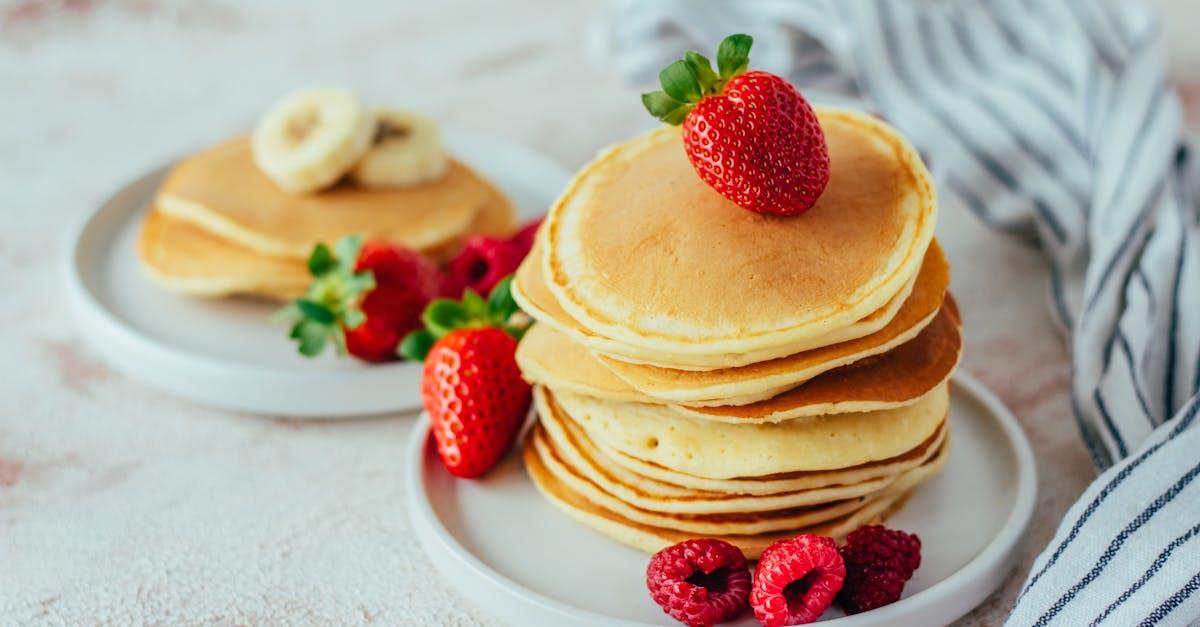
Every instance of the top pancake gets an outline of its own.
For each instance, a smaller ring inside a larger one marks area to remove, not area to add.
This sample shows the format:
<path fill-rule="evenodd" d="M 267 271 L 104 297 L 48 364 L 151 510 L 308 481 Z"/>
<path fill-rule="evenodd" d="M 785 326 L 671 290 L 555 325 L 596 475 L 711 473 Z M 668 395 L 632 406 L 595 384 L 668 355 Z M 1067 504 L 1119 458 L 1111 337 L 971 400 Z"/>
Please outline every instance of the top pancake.
<path fill-rule="evenodd" d="M 932 237 L 937 205 L 929 175 L 914 149 L 889 126 L 865 114 L 822 108 L 817 111 L 830 149 L 831 179 L 815 206 L 800 216 L 782 218 L 760 215 L 741 209 L 708 187 L 695 173 L 686 158 L 677 128 L 662 128 L 607 150 L 580 172 L 547 216 L 544 238 L 547 247 L 542 261 L 548 287 L 564 310 L 589 330 L 621 342 L 669 353 L 747 352 L 792 344 L 848 326 L 886 305 L 912 278 Z"/>
<path fill-rule="evenodd" d="M 518 268 L 512 284 L 513 295 L 522 308 L 533 317 L 550 325 L 597 353 L 626 363 L 694 371 L 712 370 L 744 366 L 864 337 L 876 333 L 890 324 L 901 309 L 921 277 L 915 277 L 883 307 L 856 322 L 825 334 L 787 345 L 743 353 L 672 354 L 631 345 L 596 334 L 581 325 L 560 306 L 546 284 L 541 262 L 545 247 L 541 244 L 542 238 L 538 237 L 526 259 Z M 936 248 L 936 244 L 929 247 L 927 255 Z"/>
<path fill-rule="evenodd" d="M 139 260 L 144 271 L 162 286 L 191 296 L 209 298 L 240 294 L 258 296 L 276 300 L 289 300 L 303 294 L 312 280 L 305 261 L 301 259 L 261 254 L 216 236 L 188 222 L 171 217 L 152 207 L 147 211 L 138 240 Z M 452 242 L 422 252 L 438 263 L 451 259 L 461 248 L 467 236 L 474 234 L 509 236 L 515 227 L 515 214 L 510 202 L 497 190 L 490 201 L 481 208 L 466 233 Z"/>
<path fill-rule="evenodd" d="M 465 166 L 451 159 L 446 175 L 432 182 L 407 188 L 368 188 L 342 184 L 317 194 L 300 196 L 286 193 L 266 177 L 254 163 L 248 138 L 237 137 L 185 159 L 172 170 L 160 189 L 155 204 L 166 215 L 186 221 L 221 238 L 260 253 L 305 259 L 317 242 L 330 242 L 349 233 L 359 233 L 367 239 L 384 240 L 422 251 L 450 242 L 467 231 L 479 210 L 495 195 L 491 185 Z"/>

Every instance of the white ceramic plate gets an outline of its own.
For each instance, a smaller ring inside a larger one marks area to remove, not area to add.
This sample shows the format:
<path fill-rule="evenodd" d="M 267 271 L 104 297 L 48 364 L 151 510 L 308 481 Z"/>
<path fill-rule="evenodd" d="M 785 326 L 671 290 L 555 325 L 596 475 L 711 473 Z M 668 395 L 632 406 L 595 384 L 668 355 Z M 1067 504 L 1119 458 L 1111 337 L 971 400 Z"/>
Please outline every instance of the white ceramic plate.
<path fill-rule="evenodd" d="M 141 218 L 168 168 L 164 167 L 125 186 L 82 222 L 66 251 L 65 274 L 69 301 L 83 335 L 110 362 L 131 377 L 200 403 L 228 409 L 293 417 L 343 417 L 419 409 L 420 365 L 408 363 L 369 365 L 329 354 L 311 361 L 298 355 L 284 328 L 268 320 L 277 305 L 249 299 L 201 300 L 170 292 L 151 282 L 140 270 L 134 248 Z M 568 171 L 535 152 L 507 141 L 450 129 L 444 134 L 448 149 L 503 189 L 515 203 L 522 220 L 544 214 L 570 177 Z"/>
<path fill-rule="evenodd" d="M 515 625 L 542 626 L 593 625 L 677 625 L 650 598 L 643 579 L 649 556 L 611 540 L 568 519 L 539 495 L 514 452 L 480 481 L 455 480 L 444 468 L 427 442 L 425 417 L 415 428 L 409 444 L 407 483 L 410 515 L 422 545 L 447 582 L 490 613 Z M 905 598 L 889 606 L 847 618 L 831 607 L 822 618 L 844 627 L 876 625 L 942 625 L 952 622 L 978 605 L 1001 584 L 1014 564 L 1017 546 L 1031 517 L 1036 495 L 1036 472 L 1030 445 L 1013 416 L 994 395 L 967 374 L 955 375 L 951 407 L 951 454 L 944 470 L 920 488 L 887 525 L 919 534 L 924 543 L 922 565 L 905 589 Z M 757 625 L 749 612 L 734 625 Z"/>

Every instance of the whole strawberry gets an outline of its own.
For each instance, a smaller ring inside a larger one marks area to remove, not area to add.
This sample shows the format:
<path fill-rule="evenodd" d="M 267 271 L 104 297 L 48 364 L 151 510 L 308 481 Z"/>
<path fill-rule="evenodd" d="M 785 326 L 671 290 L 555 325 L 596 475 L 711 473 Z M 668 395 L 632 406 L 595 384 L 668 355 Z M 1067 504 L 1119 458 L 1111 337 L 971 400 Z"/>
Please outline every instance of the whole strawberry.
<path fill-rule="evenodd" d="M 332 250 L 324 244 L 317 244 L 308 260 L 308 268 L 314 279 L 306 293 L 276 315 L 280 318 L 292 322 L 290 336 L 297 341 L 300 354 L 310 357 L 318 355 L 331 340 L 340 351 L 372 363 L 398 359 L 398 345 L 405 335 L 421 327 L 421 314 L 430 301 L 442 295 L 444 280 L 436 266 L 421 254 L 406 248 L 378 242 L 363 243 L 359 236 L 349 236 L 338 241 Z"/>
<path fill-rule="evenodd" d="M 497 285 L 486 302 L 473 291 L 468 290 L 462 302 L 443 299 L 432 302 L 423 316 L 428 329 L 410 334 L 404 341 L 401 349 L 405 357 L 425 361 L 421 387 L 421 395 L 440 457 L 449 471 L 457 477 L 470 478 L 479 476 L 494 466 L 509 448 L 524 422 L 531 400 L 531 386 L 523 380 L 515 359 L 517 343 L 523 329 L 511 323 L 517 307 L 509 291 L 510 278 Z"/>
<path fill-rule="evenodd" d="M 812 207 L 830 179 L 830 163 L 825 137 L 812 107 L 786 79 L 763 71 L 746 71 L 752 38 L 739 33 L 728 37 L 718 46 L 718 72 L 714 72 L 708 59 L 696 52 L 686 52 L 684 60 L 674 62 L 659 74 L 663 90 L 642 95 L 646 110 L 668 124 L 683 125 L 683 141 L 686 154 L 698 175 L 717 192 L 745 209 L 759 213 L 783 216 L 798 215 Z"/>

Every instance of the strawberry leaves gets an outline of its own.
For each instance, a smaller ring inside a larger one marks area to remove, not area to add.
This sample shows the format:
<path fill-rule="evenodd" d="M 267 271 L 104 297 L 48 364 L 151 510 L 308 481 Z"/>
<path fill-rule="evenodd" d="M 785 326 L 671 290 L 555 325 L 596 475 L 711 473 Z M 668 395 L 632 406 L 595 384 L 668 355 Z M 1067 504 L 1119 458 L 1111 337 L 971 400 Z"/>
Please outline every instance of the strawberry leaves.
<path fill-rule="evenodd" d="M 726 80 L 745 72 L 748 67 L 749 53 L 753 40 L 750 36 L 743 34 L 734 34 L 724 39 L 719 46 L 717 56 L 718 68 L 721 79 Z"/>
<path fill-rule="evenodd" d="M 497 283 L 486 301 L 473 290 L 467 289 L 461 301 L 443 298 L 435 300 L 429 304 L 422 316 L 426 328 L 412 333 L 405 337 L 400 346 L 400 354 L 408 360 L 423 361 L 434 343 L 442 337 L 457 329 L 477 327 L 497 327 L 519 341 L 527 327 L 527 323 L 516 316 L 519 308 L 512 296 L 510 286 L 513 277 L 509 276 Z"/>
<path fill-rule="evenodd" d="M 340 355 L 345 353 L 344 329 L 354 329 L 366 320 L 359 306 L 362 297 L 376 287 L 373 273 L 369 271 L 355 271 L 355 266 L 362 243 L 361 236 L 351 235 L 338 240 L 332 250 L 322 243 L 315 246 L 307 261 L 307 266 L 314 279 L 305 294 L 275 314 L 272 320 L 292 322 L 289 338 L 296 340 L 299 352 L 306 357 L 313 357 L 320 354 L 331 341 Z"/>
<path fill-rule="evenodd" d="M 683 60 L 675 61 L 662 70 L 659 76 L 662 90 L 642 94 L 642 103 L 649 113 L 667 124 L 680 125 L 697 102 L 706 96 L 720 93 L 728 80 L 746 71 L 748 66 L 749 52 L 753 40 L 749 35 L 735 34 L 724 39 L 719 46 L 717 56 L 717 72 L 713 70 L 710 60 L 702 54 L 692 51 L 686 52 Z"/>

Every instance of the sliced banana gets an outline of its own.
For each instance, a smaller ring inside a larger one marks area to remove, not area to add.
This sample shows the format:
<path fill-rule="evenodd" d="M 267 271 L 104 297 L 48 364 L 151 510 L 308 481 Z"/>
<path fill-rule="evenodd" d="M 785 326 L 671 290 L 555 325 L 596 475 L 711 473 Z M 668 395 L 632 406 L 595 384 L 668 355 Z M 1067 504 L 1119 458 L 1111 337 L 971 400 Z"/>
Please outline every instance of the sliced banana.
<path fill-rule="evenodd" d="M 284 190 L 293 193 L 309 193 L 328 187 L 342 178 L 369 149 L 375 130 L 374 120 L 355 95 L 346 90 L 334 88 L 318 88 L 295 93 L 277 102 L 262 118 L 251 137 L 254 159 L 258 166 Z"/>
<path fill-rule="evenodd" d="M 434 121 L 411 111 L 391 108 L 380 108 L 373 112 L 376 123 L 374 144 L 351 172 L 351 178 L 362 185 L 372 187 L 401 187 L 415 185 L 439 178 L 446 172 L 447 159 L 442 146 L 439 128 Z"/>

